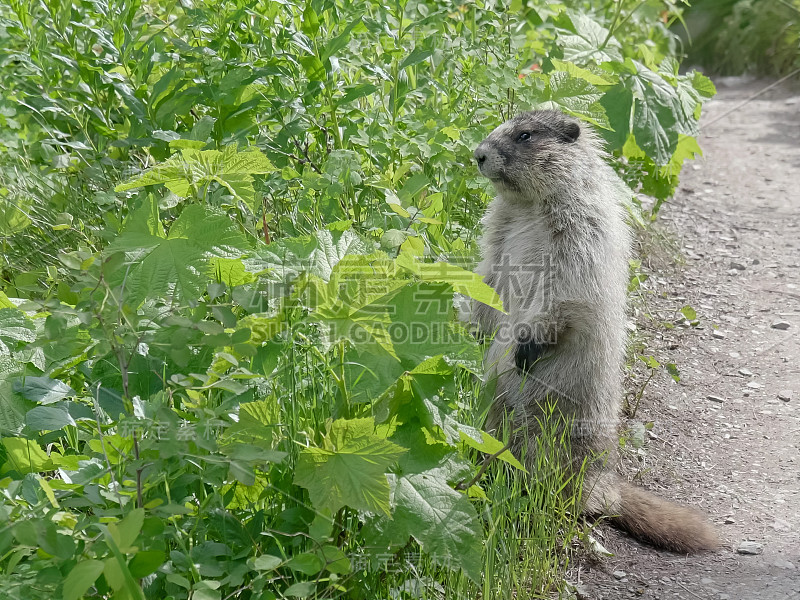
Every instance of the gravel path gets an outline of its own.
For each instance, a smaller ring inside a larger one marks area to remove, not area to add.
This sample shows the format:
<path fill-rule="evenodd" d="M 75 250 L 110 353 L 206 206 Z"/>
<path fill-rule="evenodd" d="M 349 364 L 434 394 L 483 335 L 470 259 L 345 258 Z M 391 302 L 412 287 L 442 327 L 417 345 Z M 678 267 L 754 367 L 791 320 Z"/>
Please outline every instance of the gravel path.
<path fill-rule="evenodd" d="M 737 79 L 717 80 L 719 95 L 706 107 L 701 145 L 706 157 L 686 166 L 675 201 L 664 207 L 660 218 L 665 235 L 652 257 L 646 299 L 637 320 L 648 336 L 645 351 L 663 363 L 674 362 L 682 372 L 680 384 L 661 374 L 650 383 L 631 427 L 654 423 L 642 453 L 627 452 L 623 470 L 662 496 L 700 508 L 707 513 L 726 542 L 720 552 L 690 558 L 653 550 L 604 525 L 597 528 L 598 540 L 616 556 L 594 563 L 583 562 L 572 578 L 580 582 L 578 598 L 613 600 L 624 598 L 731 600 L 800 600 L 800 87 L 779 87 L 725 116 L 721 116 L 770 82 Z M 696 310 L 700 325 L 693 327 L 681 322 L 680 308 L 687 304 Z M 674 329 L 663 328 L 661 322 L 678 323 Z M 759 554 L 741 554 L 748 547 Z"/>

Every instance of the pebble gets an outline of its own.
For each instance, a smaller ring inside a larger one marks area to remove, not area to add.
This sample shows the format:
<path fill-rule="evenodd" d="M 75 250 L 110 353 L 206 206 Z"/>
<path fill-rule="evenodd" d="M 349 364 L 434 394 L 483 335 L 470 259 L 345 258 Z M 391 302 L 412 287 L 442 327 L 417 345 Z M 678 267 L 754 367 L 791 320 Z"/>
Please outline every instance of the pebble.
<path fill-rule="evenodd" d="M 627 573 L 623 571 L 619 570 L 613 572 L 613 577 L 614 575 L 615 579 L 620 580 L 624 579 L 627 575 Z"/>
<path fill-rule="evenodd" d="M 730 268 L 733 269 L 743 271 L 746 269 L 746 266 L 743 264 L 735 261 L 730 263 Z"/>
<path fill-rule="evenodd" d="M 762 383 L 751 381 L 746 384 L 747 387 L 753 389 L 759 389 L 764 387 Z"/>
<path fill-rule="evenodd" d="M 713 402 L 722 403 L 724 402 L 724 398 L 719 396 L 713 395 L 707 395 L 707 399 Z"/>
<path fill-rule="evenodd" d="M 713 583 L 713 579 L 706 577 L 705 578 L 701 578 L 700 583 L 704 585 L 707 585 Z"/>
<path fill-rule="evenodd" d="M 716 339 L 725 339 L 726 335 L 724 332 L 717 330 L 713 330 L 711 334 L 712 337 Z"/>
<path fill-rule="evenodd" d="M 743 376 L 752 376 L 753 372 L 746 368 L 742 368 L 738 370 L 738 373 Z"/>
<path fill-rule="evenodd" d="M 737 553 L 741 554 L 752 555 L 756 555 L 761 554 L 763 549 L 763 545 L 756 542 L 750 541 L 742 541 L 737 549 Z"/>
<path fill-rule="evenodd" d="M 771 324 L 771 328 L 781 330 L 785 330 L 789 329 L 791 325 L 789 322 L 785 321 L 776 321 Z"/>
<path fill-rule="evenodd" d="M 792 399 L 793 395 L 793 390 L 782 390 L 778 392 L 778 399 L 779 399 L 785 402 L 788 402 Z"/>

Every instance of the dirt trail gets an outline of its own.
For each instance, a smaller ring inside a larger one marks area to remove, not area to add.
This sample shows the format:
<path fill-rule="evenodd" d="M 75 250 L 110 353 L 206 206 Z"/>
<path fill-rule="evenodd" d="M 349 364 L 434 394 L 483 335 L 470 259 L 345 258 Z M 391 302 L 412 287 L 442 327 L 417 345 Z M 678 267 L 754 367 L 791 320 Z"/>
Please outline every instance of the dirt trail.
<path fill-rule="evenodd" d="M 675 322 L 679 308 L 687 304 L 696 309 L 701 326 L 665 329 L 653 324 L 647 350 L 663 362 L 676 362 L 683 378 L 678 385 L 661 376 L 651 384 L 632 424 L 652 421 L 654 425 L 643 456 L 626 459 L 626 475 L 640 471 L 642 483 L 662 496 L 700 508 L 713 520 L 725 542 L 721 552 L 690 558 L 650 549 L 607 527 L 599 528 L 600 542 L 616 555 L 597 564 L 583 564 L 573 578 L 581 581 L 579 598 L 612 600 L 627 598 L 729 600 L 800 600 L 800 88 L 781 86 L 725 116 L 721 116 L 770 82 L 730 79 L 717 81 L 719 94 L 704 111 L 701 145 L 706 157 L 687 166 L 674 202 L 662 209 L 664 227 L 677 239 L 686 264 L 677 266 L 666 261 L 656 267 L 646 311 L 658 321 Z M 756 542 L 762 553 L 751 555 L 737 553 L 743 540 Z"/>

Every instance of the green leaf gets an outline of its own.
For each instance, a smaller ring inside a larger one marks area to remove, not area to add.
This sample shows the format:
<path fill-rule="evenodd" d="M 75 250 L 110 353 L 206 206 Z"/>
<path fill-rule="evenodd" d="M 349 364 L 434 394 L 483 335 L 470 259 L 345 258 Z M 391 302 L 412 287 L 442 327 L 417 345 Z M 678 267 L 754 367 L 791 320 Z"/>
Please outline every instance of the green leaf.
<path fill-rule="evenodd" d="M 598 102 L 602 96 L 600 92 L 594 85 L 583 79 L 562 71 L 555 71 L 550 74 L 542 108 L 548 108 L 561 109 L 576 116 L 581 116 L 602 127 L 607 127 L 607 120 L 602 107 Z"/>
<path fill-rule="evenodd" d="M 313 505 L 318 509 L 329 508 L 332 514 L 344 505 L 354 509 L 389 514 L 389 485 L 385 475 L 387 471 L 406 450 L 373 433 L 375 426 L 372 418 L 337 420 L 330 424 L 322 448 L 307 448 L 299 455 L 294 482 L 307 489 Z"/>
<path fill-rule="evenodd" d="M 95 582 L 104 569 L 104 563 L 97 560 L 84 560 L 73 567 L 65 578 L 63 588 L 63 600 L 77 600 L 82 597 Z"/>
<path fill-rule="evenodd" d="M 45 405 L 55 403 L 69 396 L 74 396 L 75 392 L 71 387 L 56 379 L 52 379 L 49 377 L 35 377 L 29 376 L 17 381 L 14 387 L 17 392 L 27 399 Z"/>
<path fill-rule="evenodd" d="M 564 11 L 573 25 L 574 33 L 563 33 L 556 38 L 556 43 L 563 48 L 563 54 L 564 60 L 581 65 L 591 62 L 599 63 L 622 60 L 619 42 L 613 37 L 608 37 L 609 31 L 586 14 L 571 10 Z"/>
<path fill-rule="evenodd" d="M 460 440 L 467 445 L 479 451 L 489 455 L 494 455 L 504 448 L 504 444 L 486 432 L 482 431 L 477 432 L 483 437 L 480 441 L 475 440 L 472 436 L 468 435 L 463 431 L 460 431 Z M 502 451 L 496 458 L 505 462 L 525 472 L 525 468 L 509 450 Z"/>
<path fill-rule="evenodd" d="M 412 536 L 435 563 L 456 570 L 461 569 L 473 581 L 481 581 L 482 529 L 474 508 L 466 496 L 453 489 L 442 478 L 423 473 L 397 477 L 394 491 L 395 511 L 387 528 L 392 536 L 405 537 Z"/>
<path fill-rule="evenodd" d="M 120 269 L 109 278 L 118 285 L 124 281 L 129 302 L 136 306 L 146 297 L 166 297 L 173 295 L 185 301 L 194 302 L 204 293 L 213 273 L 212 257 L 233 258 L 242 255 L 246 241 L 236 226 L 228 217 L 212 213 L 197 205 L 191 205 L 186 207 L 172 226 L 166 239 L 162 237 L 126 231 L 111 243 L 109 252 L 123 251 L 130 252 L 132 263 L 129 269 Z"/>
<path fill-rule="evenodd" d="M 697 317 L 697 313 L 691 306 L 687 305 L 682 307 L 680 311 L 687 320 L 694 321 Z"/>
<path fill-rule="evenodd" d="M 22 342 L 27 343 L 32 342 L 36 339 L 35 326 L 31 320 L 21 311 L 14 308 L 0 308 L 0 351 L 3 351 L 5 344 L 9 344 L 12 349 L 16 347 L 17 342 Z"/>
<path fill-rule="evenodd" d="M 283 563 L 282 559 L 278 557 L 270 555 L 260 555 L 254 559 L 254 569 L 261 571 L 270 571 L 275 569 Z"/>
<path fill-rule="evenodd" d="M 697 92 L 704 97 L 708 98 L 713 97 L 716 93 L 716 89 L 713 83 L 709 78 L 698 71 L 692 71 L 690 74 L 692 78 L 691 81 L 692 85 Z"/>
<path fill-rule="evenodd" d="M 147 550 L 137 552 L 130 562 L 129 567 L 132 577 L 140 579 L 154 573 L 166 560 L 166 556 L 164 552 L 159 550 Z"/>
<path fill-rule="evenodd" d="M 114 191 L 124 191 L 156 184 L 163 184 L 175 194 L 181 197 L 187 197 L 193 193 L 199 194 L 201 189 L 214 181 L 224 187 L 236 198 L 248 206 L 252 212 L 256 210 L 252 175 L 270 173 L 276 169 L 265 155 L 255 148 L 240 152 L 235 145 L 228 145 L 222 151 L 212 150 L 198 150 L 194 148 L 184 148 L 164 162 L 117 186 Z"/>
<path fill-rule="evenodd" d="M 312 581 L 307 582 L 299 582 L 291 585 L 283 592 L 283 596 L 303 598 L 308 597 L 315 593 L 316 589 L 316 584 Z"/>
<path fill-rule="evenodd" d="M 564 61 L 553 58 L 551 61 L 554 67 L 558 71 L 563 71 L 567 73 L 572 77 L 581 79 L 595 86 L 607 86 L 614 85 L 615 79 L 608 73 L 596 67 L 592 70 L 578 66 L 572 62 Z"/>
<path fill-rule="evenodd" d="M 51 431 L 58 430 L 67 425 L 76 425 L 76 423 L 70 415 L 65 405 L 56 407 L 48 406 L 38 406 L 31 409 L 26 415 L 26 423 L 31 430 L 36 431 Z"/>
<path fill-rule="evenodd" d="M 128 552 L 135 542 L 138 536 L 141 531 L 144 520 L 144 508 L 137 508 L 133 510 L 120 521 L 116 523 L 108 523 L 108 529 L 115 543 L 121 552 Z"/>
<path fill-rule="evenodd" d="M 402 254 L 396 260 L 396 264 L 414 274 L 424 281 L 445 283 L 451 285 L 455 292 L 471 298 L 498 310 L 504 312 L 501 299 L 495 290 L 483 281 L 482 277 L 475 273 L 446 262 L 426 263 L 418 261 L 413 257 L 407 254 Z"/>
<path fill-rule="evenodd" d="M 400 64 L 398 68 L 402 70 L 410 66 L 418 64 L 433 55 L 433 50 L 428 50 L 418 47 L 416 47 Z"/>
<path fill-rule="evenodd" d="M 675 89 L 659 75 L 640 63 L 636 63 L 637 73 L 628 79 L 635 101 L 633 117 L 633 132 L 639 147 L 660 166 L 667 164 L 676 148 L 681 131 L 678 118 L 683 112 Z"/>
<path fill-rule="evenodd" d="M 286 564 L 287 567 L 294 571 L 299 572 L 310 576 L 315 575 L 321 571 L 323 567 L 323 562 L 317 555 L 309 553 L 302 553 L 293 556 Z"/>
<path fill-rule="evenodd" d="M 331 573 L 344 574 L 351 572 L 351 564 L 349 559 L 341 549 L 332 545 L 325 545 L 317 552 L 322 560 L 324 568 Z"/>
<path fill-rule="evenodd" d="M 1 441 L 6 451 L 6 462 L 0 470 L 0 473 L 5 473 L 11 470 L 15 470 L 21 473 L 26 473 L 39 472 L 52 469 L 53 465 L 51 460 L 35 441 L 17 437 L 3 437 Z"/>

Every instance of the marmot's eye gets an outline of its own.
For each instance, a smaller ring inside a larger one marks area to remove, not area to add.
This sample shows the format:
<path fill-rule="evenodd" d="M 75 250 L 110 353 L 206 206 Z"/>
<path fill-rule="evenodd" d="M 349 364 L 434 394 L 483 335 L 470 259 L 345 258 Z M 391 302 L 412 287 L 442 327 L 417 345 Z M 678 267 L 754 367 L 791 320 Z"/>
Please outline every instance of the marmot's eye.
<path fill-rule="evenodd" d="M 518 141 L 526 141 L 530 139 L 532 135 L 528 132 L 522 132 L 518 137 Z"/>

